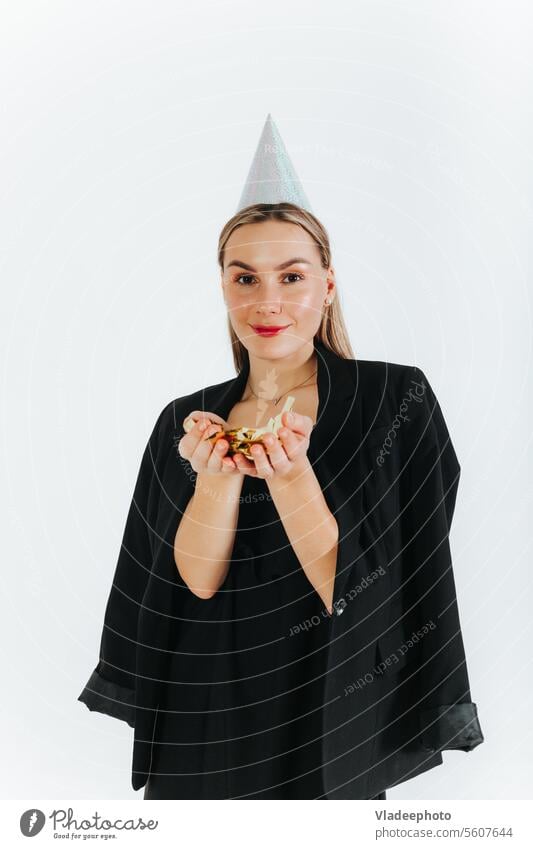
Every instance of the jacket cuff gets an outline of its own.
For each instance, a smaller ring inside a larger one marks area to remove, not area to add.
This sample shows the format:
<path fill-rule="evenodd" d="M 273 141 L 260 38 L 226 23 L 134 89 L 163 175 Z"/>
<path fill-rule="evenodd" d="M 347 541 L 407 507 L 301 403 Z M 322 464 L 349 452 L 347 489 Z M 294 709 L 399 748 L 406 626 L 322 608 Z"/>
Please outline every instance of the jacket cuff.
<path fill-rule="evenodd" d="M 92 673 L 78 700 L 85 704 L 90 711 L 96 711 L 127 722 L 131 727 L 135 727 L 135 691 L 103 678 L 96 669 Z"/>
<path fill-rule="evenodd" d="M 433 752 L 445 749 L 455 749 L 468 752 L 484 741 L 477 714 L 477 707 L 475 703 L 468 702 L 451 705 L 442 705 L 434 708 L 424 709 L 420 712 L 420 738 L 423 749 Z"/>

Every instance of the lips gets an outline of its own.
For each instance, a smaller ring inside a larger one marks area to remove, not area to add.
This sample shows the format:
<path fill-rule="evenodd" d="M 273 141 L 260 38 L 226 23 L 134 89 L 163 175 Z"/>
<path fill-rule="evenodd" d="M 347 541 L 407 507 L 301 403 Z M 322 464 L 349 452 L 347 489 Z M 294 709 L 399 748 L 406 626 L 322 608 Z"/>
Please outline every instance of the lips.
<path fill-rule="evenodd" d="M 259 335 L 264 336 L 274 336 L 280 333 L 291 325 L 281 326 L 272 326 L 252 325 L 252 329 Z"/>

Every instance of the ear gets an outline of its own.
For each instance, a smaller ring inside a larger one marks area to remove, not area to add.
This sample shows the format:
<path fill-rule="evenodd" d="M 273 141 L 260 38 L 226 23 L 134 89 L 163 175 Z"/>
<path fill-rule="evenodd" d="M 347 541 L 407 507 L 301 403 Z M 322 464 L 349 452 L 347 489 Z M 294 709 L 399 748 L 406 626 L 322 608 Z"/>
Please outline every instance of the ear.
<path fill-rule="evenodd" d="M 336 288 L 335 273 L 333 267 L 328 268 L 327 281 L 327 291 L 326 296 L 333 300 L 336 295 Z"/>

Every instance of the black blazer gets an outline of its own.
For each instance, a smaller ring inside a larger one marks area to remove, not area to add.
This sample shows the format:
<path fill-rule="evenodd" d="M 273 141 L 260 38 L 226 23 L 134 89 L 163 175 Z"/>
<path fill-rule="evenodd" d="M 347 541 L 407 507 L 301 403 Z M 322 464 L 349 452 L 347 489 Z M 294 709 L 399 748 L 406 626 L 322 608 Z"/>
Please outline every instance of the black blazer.
<path fill-rule="evenodd" d="M 367 799 L 441 763 L 443 749 L 470 751 L 484 740 L 470 692 L 448 539 L 461 471 L 439 404 L 423 372 L 417 367 L 386 362 L 343 359 L 317 340 L 319 413 L 310 440 L 321 450 L 314 469 L 340 528 L 323 715 L 323 776 L 326 795 L 332 799 Z M 209 410 L 225 418 L 243 393 L 249 370 L 248 358 L 241 372 L 234 378 L 171 401 L 160 413 L 143 455 L 106 610 L 98 662 L 79 698 L 87 707 L 125 721 L 135 728 L 131 785 L 137 790 L 148 781 L 151 745 L 169 654 L 179 627 L 181 594 L 190 592 L 179 576 L 173 557 L 173 543 L 178 523 L 194 490 L 195 473 L 178 452 L 183 420 L 192 409 Z M 246 556 L 245 547 L 236 534 L 233 556 Z"/>

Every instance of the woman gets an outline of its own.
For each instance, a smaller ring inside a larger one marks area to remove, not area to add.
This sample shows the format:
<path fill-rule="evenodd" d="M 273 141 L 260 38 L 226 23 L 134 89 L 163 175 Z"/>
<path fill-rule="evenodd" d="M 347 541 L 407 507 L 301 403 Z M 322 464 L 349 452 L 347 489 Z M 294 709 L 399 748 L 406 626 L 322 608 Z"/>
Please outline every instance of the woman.
<path fill-rule="evenodd" d="M 233 798 L 386 798 L 385 789 L 442 762 L 442 748 L 470 749 L 483 740 L 469 691 L 451 573 L 444 563 L 447 539 L 424 572 L 419 565 L 428 560 L 416 537 L 432 551 L 439 529 L 423 520 L 429 493 L 409 456 L 420 443 L 425 463 L 431 457 L 423 438 L 430 423 L 435 444 L 446 428 L 424 373 L 406 366 L 354 360 L 339 306 L 327 232 L 313 214 L 293 203 L 254 204 L 238 212 L 225 226 L 218 241 L 222 288 L 238 377 L 172 402 L 161 412 L 144 455 L 107 610 L 99 663 L 80 697 L 90 708 L 124 719 L 135 727 L 133 787 L 146 785 L 144 799 Z M 229 455 L 227 439 L 208 440 L 220 430 L 237 426 L 261 427 L 280 412 L 288 396 L 294 397 L 293 418 L 284 412 L 280 431 L 253 450 L 253 459 Z M 410 426 L 398 434 L 398 451 L 391 451 L 386 438 L 406 385 L 416 372 L 423 395 L 411 390 Z M 449 530 L 458 474 L 432 513 Z M 382 475 L 364 472 L 370 449 L 359 450 L 371 431 L 372 456 L 381 456 Z M 171 462 L 169 444 L 172 421 L 177 432 Z M 346 639 L 336 624 L 345 611 Z M 434 626 L 442 603 L 450 613 Z M 436 567 L 447 575 L 433 588 Z M 419 629 L 408 647 L 408 625 Z M 382 372 L 391 373 L 382 392 Z M 400 552 L 412 545 L 410 561 Z M 419 514 L 424 531 L 414 527 Z M 426 722 L 419 736 L 419 717 Z"/>
<path fill-rule="evenodd" d="M 145 798 L 202 798 L 321 798 L 324 792 L 321 779 L 321 702 L 329 629 L 324 607 L 331 613 L 338 529 L 313 469 L 320 446 L 310 453 L 310 433 L 318 415 L 317 358 L 312 343 L 320 328 L 329 327 L 348 350 L 338 307 L 327 322 L 336 293 L 325 234 L 312 216 L 287 203 L 276 210 L 252 207 L 236 216 L 221 233 L 219 253 L 223 294 L 228 311 L 232 341 L 239 357 L 249 354 L 249 375 L 242 397 L 232 407 L 226 422 L 214 412 L 191 411 L 197 425 L 181 439 L 179 451 L 197 473 L 195 492 L 179 525 L 174 548 L 177 569 L 188 588 L 206 604 L 191 598 L 191 619 L 199 609 L 216 627 L 197 626 L 178 649 L 190 652 L 196 680 L 209 680 L 208 688 L 197 685 L 188 696 L 194 712 L 186 717 L 169 709 L 159 717 L 161 738 L 157 737 Z M 279 413 L 289 393 L 295 400 L 293 422 L 285 412 L 279 436 L 266 435 L 262 444 L 252 447 L 253 461 L 238 453 L 228 458 L 229 441 L 220 438 L 215 445 L 207 439 L 221 427 L 262 426 Z M 303 636 L 291 635 L 291 628 L 318 615 L 321 623 Z M 240 561 L 230 559 L 236 533 L 249 555 Z M 187 678 L 182 657 L 176 654 L 170 680 Z M 183 705 L 182 688 L 170 688 L 176 706 Z M 231 681 L 218 702 L 216 681 Z M 200 646 L 209 655 L 199 671 L 197 652 Z M 183 776 L 166 774 L 189 765 Z M 224 750 L 217 764 L 216 745 Z M 187 753 L 176 752 L 182 742 Z"/>

